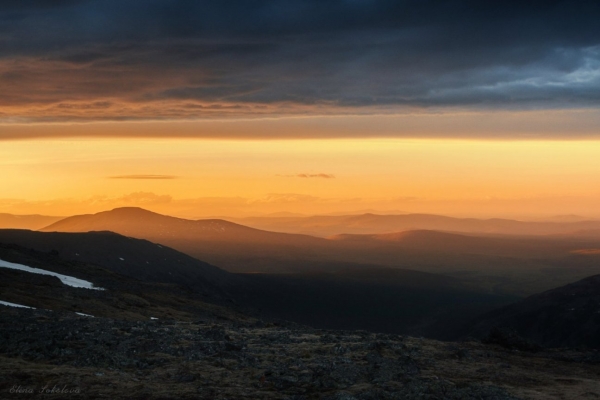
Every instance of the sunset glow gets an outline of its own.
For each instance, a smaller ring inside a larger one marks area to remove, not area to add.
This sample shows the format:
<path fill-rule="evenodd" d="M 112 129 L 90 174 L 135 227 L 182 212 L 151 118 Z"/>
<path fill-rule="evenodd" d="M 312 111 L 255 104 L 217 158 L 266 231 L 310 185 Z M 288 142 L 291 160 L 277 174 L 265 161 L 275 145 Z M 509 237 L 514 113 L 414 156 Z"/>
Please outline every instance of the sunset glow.
<path fill-rule="evenodd" d="M 0 74 L 0 213 L 64 215 L 95 212 L 130 204 L 184 217 L 243 216 L 285 212 L 306 214 L 419 212 L 466 216 L 540 218 L 572 213 L 590 218 L 600 216 L 600 162 L 600 97 L 600 33 L 593 3 L 572 7 L 565 4 L 526 5 L 367 1 L 348 1 L 328 5 L 306 0 L 295 0 L 286 5 L 275 2 L 216 4 L 155 1 L 151 3 L 70 1 L 44 4 L 11 2 L 0 8 L 2 15 Z"/>
<path fill-rule="evenodd" d="M 543 399 L 600 398 L 600 1 L 355 0 L 0 0 L 0 398 L 27 396 L 126 399 Z M 56 278 L 65 277 L 102 290 L 92 291 Z"/>
<path fill-rule="evenodd" d="M 353 212 L 370 209 L 386 212 L 428 212 L 478 216 L 508 215 L 526 217 L 537 217 L 580 212 L 593 216 L 600 215 L 600 190 L 596 184 L 600 171 L 600 141 L 550 141 L 546 140 L 496 141 L 449 139 L 355 139 L 287 140 L 133 139 L 80 139 L 44 139 L 3 142 L 0 148 L 0 184 L 4 187 L 1 212 L 59 214 L 95 212 L 118 206 L 135 205 L 171 214 L 192 217 L 223 215 L 234 216 L 288 211 L 307 214 L 316 213 Z"/>

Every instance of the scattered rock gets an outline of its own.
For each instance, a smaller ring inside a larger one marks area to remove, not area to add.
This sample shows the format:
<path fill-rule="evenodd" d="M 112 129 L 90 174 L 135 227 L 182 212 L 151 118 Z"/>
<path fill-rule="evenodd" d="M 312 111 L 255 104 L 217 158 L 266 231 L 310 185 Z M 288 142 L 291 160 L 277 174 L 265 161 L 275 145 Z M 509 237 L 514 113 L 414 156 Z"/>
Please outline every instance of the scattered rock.
<path fill-rule="evenodd" d="M 499 328 L 495 327 L 489 332 L 488 336 L 481 341 L 486 344 L 491 344 L 498 345 L 507 349 L 531 352 L 537 352 L 543 349 L 542 347 L 518 335 L 515 331 L 505 328 Z"/>
<path fill-rule="evenodd" d="M 434 341 L 386 335 L 314 330 L 310 328 L 275 326 L 258 328 L 232 323 L 206 324 L 204 320 L 195 322 L 114 320 L 105 318 L 75 318 L 72 313 L 13 309 L 0 314 L 0 392 L 8 390 L 16 382 L 24 386 L 46 381 L 52 376 L 68 377 L 75 375 L 82 388 L 96 387 L 97 397 L 153 399 L 182 398 L 228 399 L 237 398 L 377 400 L 381 399 L 458 400 L 513 400 L 519 398 L 502 387 L 509 383 L 512 388 L 534 368 L 513 363 L 516 358 L 521 363 L 533 363 L 538 369 L 554 363 L 568 363 L 548 374 L 553 385 L 568 381 L 571 387 L 583 382 L 582 370 L 572 367 L 581 364 L 593 376 L 585 378 L 593 383 L 595 363 L 584 361 L 598 359 L 595 352 L 546 352 L 541 355 L 505 352 L 494 347 L 476 343 L 446 344 Z M 512 335 L 495 333 L 489 343 L 530 349 Z M 537 377 L 524 381 L 530 390 L 535 387 L 547 388 Z M 471 364 L 469 372 L 465 372 L 465 359 Z M 534 362 L 536 357 L 544 357 L 543 362 Z"/>

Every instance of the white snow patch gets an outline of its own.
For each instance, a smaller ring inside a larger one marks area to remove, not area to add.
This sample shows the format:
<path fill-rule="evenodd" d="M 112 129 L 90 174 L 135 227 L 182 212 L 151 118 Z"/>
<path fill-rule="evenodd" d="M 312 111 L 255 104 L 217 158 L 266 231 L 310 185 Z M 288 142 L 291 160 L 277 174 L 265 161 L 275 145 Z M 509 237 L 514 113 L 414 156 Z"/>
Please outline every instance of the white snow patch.
<path fill-rule="evenodd" d="M 81 316 L 84 316 L 94 318 L 94 316 L 88 314 L 77 312 L 74 313 Z"/>
<path fill-rule="evenodd" d="M 0 259 L 0 267 L 14 269 L 37 274 L 54 276 L 61 280 L 63 284 L 74 287 L 98 290 L 105 290 L 99 287 L 94 287 L 93 283 L 80 279 L 65 275 L 59 274 L 54 272 L 36 268 L 29 267 L 24 265 L 8 262 Z"/>
<path fill-rule="evenodd" d="M 37 309 L 34 307 L 32 307 L 3 301 L 0 301 L 0 305 L 5 305 L 5 306 L 22 308 Z M 84 316 L 94 318 L 94 316 L 88 314 L 77 312 L 74 313 L 81 316 Z M 54 311 L 52 310 L 45 310 L 48 311 Z"/>
<path fill-rule="evenodd" d="M 150 317 L 151 320 L 158 320 L 158 318 L 154 317 Z"/>
<path fill-rule="evenodd" d="M 25 308 L 34 309 L 36 308 L 32 307 L 31 307 L 18 304 L 2 301 L 0 301 L 0 304 L 3 305 L 11 307 Z"/>

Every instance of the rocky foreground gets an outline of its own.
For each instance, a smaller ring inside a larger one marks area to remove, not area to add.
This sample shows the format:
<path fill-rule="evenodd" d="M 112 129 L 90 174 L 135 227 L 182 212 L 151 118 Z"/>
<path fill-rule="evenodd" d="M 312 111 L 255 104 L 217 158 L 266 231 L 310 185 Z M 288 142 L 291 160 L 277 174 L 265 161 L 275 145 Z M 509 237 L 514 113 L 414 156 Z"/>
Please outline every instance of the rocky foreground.
<path fill-rule="evenodd" d="M 73 313 L 0 307 L 0 398 L 173 399 L 459 399 L 600 399 L 600 354 L 596 351 L 554 350 L 518 351 L 510 342 L 495 341 L 503 345 L 475 342 L 451 343 L 386 334 L 375 334 L 362 331 L 328 331 L 283 324 L 205 320 L 189 322 L 161 320 L 131 321 L 79 316 Z"/>

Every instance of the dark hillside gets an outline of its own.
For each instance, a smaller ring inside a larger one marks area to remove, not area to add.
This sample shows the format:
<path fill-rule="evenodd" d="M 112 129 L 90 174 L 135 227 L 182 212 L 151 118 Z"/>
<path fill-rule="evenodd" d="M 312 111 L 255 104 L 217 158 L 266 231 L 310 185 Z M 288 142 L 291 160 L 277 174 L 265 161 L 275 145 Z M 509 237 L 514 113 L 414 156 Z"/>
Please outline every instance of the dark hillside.
<path fill-rule="evenodd" d="M 600 349 L 600 275 L 596 275 L 568 285 L 529 297 L 516 303 L 491 312 L 477 319 L 469 329 L 469 335 L 480 337 L 485 336 L 493 327 L 507 328 L 515 331 L 523 337 L 541 345 L 549 347 L 587 347 Z"/>

